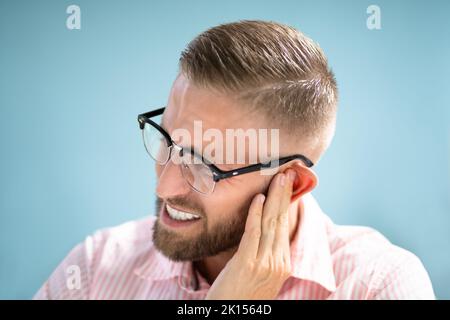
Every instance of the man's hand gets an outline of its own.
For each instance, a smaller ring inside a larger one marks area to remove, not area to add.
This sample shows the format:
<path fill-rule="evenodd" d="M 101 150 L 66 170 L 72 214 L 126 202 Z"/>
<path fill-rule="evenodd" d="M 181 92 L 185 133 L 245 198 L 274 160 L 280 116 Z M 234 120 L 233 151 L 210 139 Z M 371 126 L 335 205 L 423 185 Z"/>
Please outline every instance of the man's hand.
<path fill-rule="evenodd" d="M 293 182 L 295 175 L 291 169 L 286 172 L 278 174 L 271 182 L 266 200 L 263 194 L 256 195 L 250 206 L 244 233 L 237 251 L 221 272 L 209 290 L 206 299 L 275 299 L 283 284 L 291 274 L 289 231 L 289 215 L 288 210 L 292 193 Z"/>

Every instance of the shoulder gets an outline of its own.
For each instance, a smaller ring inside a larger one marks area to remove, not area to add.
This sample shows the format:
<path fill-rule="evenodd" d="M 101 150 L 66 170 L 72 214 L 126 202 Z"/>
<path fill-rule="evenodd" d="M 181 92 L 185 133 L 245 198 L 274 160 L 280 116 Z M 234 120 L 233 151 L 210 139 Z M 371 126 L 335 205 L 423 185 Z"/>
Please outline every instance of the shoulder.
<path fill-rule="evenodd" d="M 355 226 L 340 226 L 329 224 L 330 249 L 334 265 L 337 286 L 345 287 L 350 283 L 354 284 L 365 290 L 365 297 L 372 299 L 435 299 L 430 279 L 421 260 L 413 253 L 392 243 L 378 231 L 369 227 Z"/>
<path fill-rule="evenodd" d="M 113 227 L 99 230 L 92 235 L 86 238 L 82 245 L 82 249 L 85 257 L 88 262 L 91 285 L 97 285 L 100 278 L 110 275 L 115 278 L 120 274 L 126 271 L 122 269 L 124 265 L 136 267 L 145 259 L 151 255 L 155 249 L 153 243 L 153 227 L 156 217 L 152 216 L 143 219 L 132 221 Z M 130 269 L 125 272 L 131 272 Z"/>
<path fill-rule="evenodd" d="M 122 255 L 132 249 L 140 251 L 141 246 L 144 251 L 150 249 L 153 245 L 152 241 L 153 227 L 156 217 L 152 216 L 138 220 L 130 221 L 117 226 L 98 230 L 92 235 L 87 237 L 83 243 L 86 250 L 92 252 L 92 254 L 113 256 L 118 254 Z"/>
<path fill-rule="evenodd" d="M 73 248 L 56 269 L 34 297 L 36 299 L 90 299 L 93 295 L 101 296 L 102 292 L 96 292 L 113 279 L 125 278 L 130 276 L 134 268 L 146 258 L 148 254 L 154 251 L 152 236 L 154 223 L 157 217 L 152 216 L 142 219 L 128 222 L 114 227 L 106 228 L 97 231 Z"/>

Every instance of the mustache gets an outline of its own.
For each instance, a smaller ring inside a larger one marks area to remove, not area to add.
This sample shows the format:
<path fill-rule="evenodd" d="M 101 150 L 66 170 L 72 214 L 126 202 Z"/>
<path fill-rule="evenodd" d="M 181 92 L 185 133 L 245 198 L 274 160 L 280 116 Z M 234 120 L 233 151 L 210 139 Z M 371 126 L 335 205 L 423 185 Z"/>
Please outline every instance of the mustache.
<path fill-rule="evenodd" d="M 158 211 L 157 210 L 158 213 L 161 208 L 164 202 L 165 202 L 171 206 L 174 207 L 179 208 L 184 211 L 190 212 L 194 212 L 199 215 L 203 217 L 206 217 L 205 211 L 199 206 L 195 206 L 193 205 L 191 200 L 188 199 L 183 197 L 179 197 L 169 198 L 164 200 L 156 195 L 156 203 Z"/>

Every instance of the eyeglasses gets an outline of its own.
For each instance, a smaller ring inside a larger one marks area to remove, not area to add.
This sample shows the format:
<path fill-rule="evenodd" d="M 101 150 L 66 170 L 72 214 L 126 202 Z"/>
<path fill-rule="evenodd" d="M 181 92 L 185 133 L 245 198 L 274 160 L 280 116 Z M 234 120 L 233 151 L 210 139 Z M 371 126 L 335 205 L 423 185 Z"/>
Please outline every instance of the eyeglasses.
<path fill-rule="evenodd" d="M 221 180 L 252 172 L 275 167 L 280 166 L 290 161 L 297 159 L 301 160 L 308 167 L 313 167 L 313 162 L 303 155 L 298 154 L 285 157 L 265 163 L 260 163 L 232 170 L 226 171 L 220 169 L 202 156 L 198 154 L 192 149 L 179 146 L 172 140 L 170 136 L 161 126 L 151 119 L 163 114 L 165 107 L 138 115 L 139 126 L 142 131 L 144 145 L 149 155 L 160 165 L 165 165 L 172 156 L 174 151 L 179 158 L 181 171 L 184 178 L 193 190 L 203 194 L 211 194 L 214 190 L 216 183 Z"/>

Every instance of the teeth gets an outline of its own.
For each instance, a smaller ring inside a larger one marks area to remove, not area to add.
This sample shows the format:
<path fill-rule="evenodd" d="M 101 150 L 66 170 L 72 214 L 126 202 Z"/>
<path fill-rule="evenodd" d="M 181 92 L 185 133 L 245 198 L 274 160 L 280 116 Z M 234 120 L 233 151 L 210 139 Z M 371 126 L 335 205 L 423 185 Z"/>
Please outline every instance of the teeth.
<path fill-rule="evenodd" d="M 200 216 L 190 213 L 178 210 L 173 208 L 168 205 L 166 205 L 166 208 L 169 215 L 172 219 L 179 220 L 191 220 L 200 218 Z"/>

